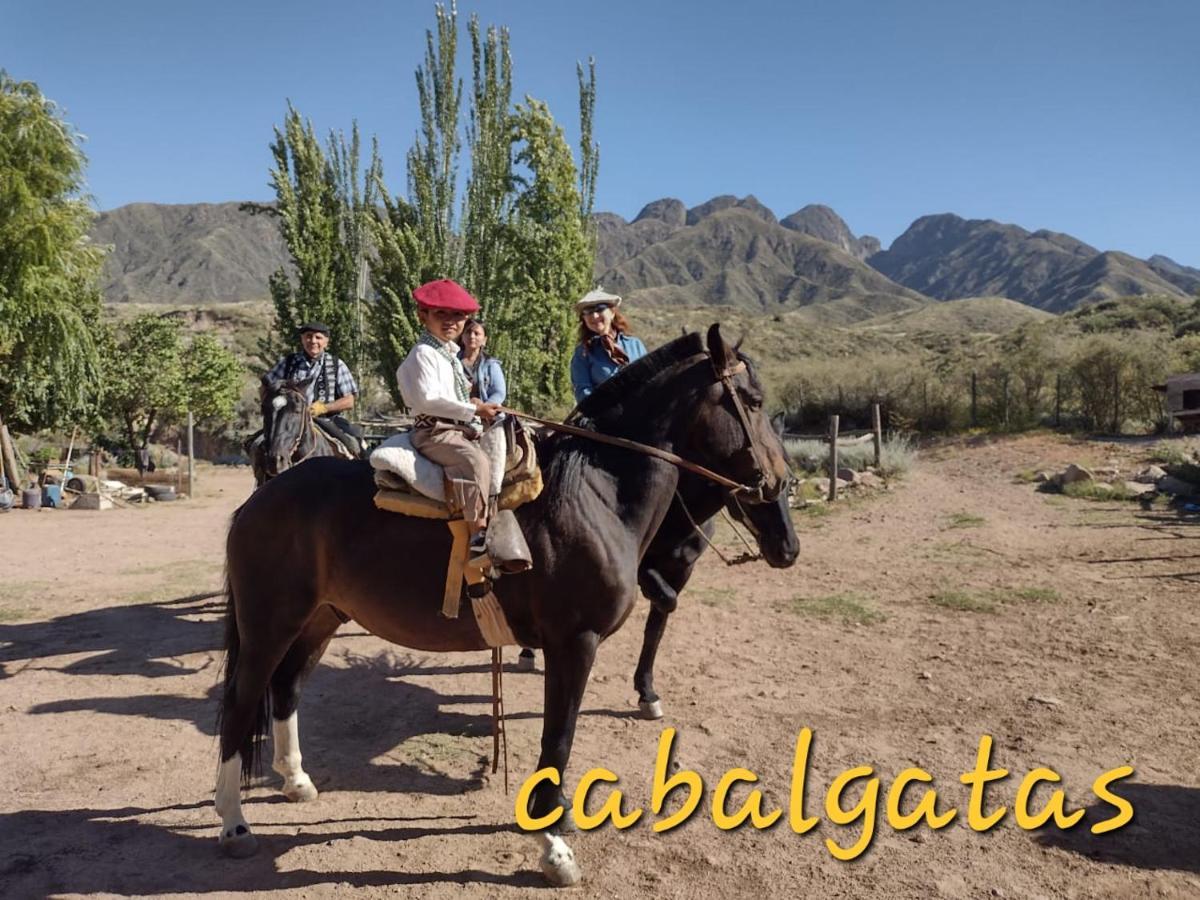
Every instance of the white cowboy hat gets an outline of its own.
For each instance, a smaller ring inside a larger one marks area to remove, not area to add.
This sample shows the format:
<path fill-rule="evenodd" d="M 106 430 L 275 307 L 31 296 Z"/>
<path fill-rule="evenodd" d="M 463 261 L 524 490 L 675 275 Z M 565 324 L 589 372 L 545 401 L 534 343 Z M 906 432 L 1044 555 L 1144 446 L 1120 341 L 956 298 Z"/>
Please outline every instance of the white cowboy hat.
<path fill-rule="evenodd" d="M 581 314 L 589 307 L 601 304 L 606 304 L 614 308 L 619 307 L 622 299 L 620 296 L 606 292 L 600 287 L 595 288 L 574 304 L 574 309 L 577 315 Z"/>

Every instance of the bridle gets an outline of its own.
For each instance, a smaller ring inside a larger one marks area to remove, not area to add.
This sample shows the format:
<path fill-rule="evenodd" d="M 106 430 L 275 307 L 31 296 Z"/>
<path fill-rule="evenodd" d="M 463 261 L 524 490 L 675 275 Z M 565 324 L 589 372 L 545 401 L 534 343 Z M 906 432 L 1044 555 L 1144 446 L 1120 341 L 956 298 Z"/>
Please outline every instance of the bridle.
<path fill-rule="evenodd" d="M 705 352 L 701 355 L 709 358 L 715 378 L 722 383 L 733 402 L 755 465 L 753 483 L 743 484 L 668 451 L 628 439 L 618 437 L 575 425 L 545 419 L 501 406 L 500 410 L 518 418 L 534 422 L 551 430 L 630 450 L 665 461 L 712 481 L 726 488 L 734 498 L 743 498 L 750 504 L 772 502 L 773 498 L 767 496 L 764 489 L 767 479 L 765 466 L 754 438 L 749 416 L 736 391 L 733 377 L 747 370 L 745 360 L 739 360 L 733 365 L 719 370 L 710 353 Z M 786 490 L 790 480 L 790 476 L 781 486 L 780 491 Z"/>
<path fill-rule="evenodd" d="M 319 443 L 315 425 L 308 405 L 305 401 L 302 405 L 302 423 L 287 453 L 288 467 L 292 467 L 310 458 L 317 451 Z M 282 395 L 286 392 L 294 393 L 306 400 L 299 390 L 285 386 L 280 388 L 278 392 L 271 402 L 273 408 L 276 413 L 280 412 L 283 407 L 275 405 L 276 401 L 284 399 Z M 312 439 L 308 451 L 298 459 L 293 459 L 300 448 L 306 434 L 312 432 Z M 272 433 L 276 425 L 275 417 L 272 417 Z"/>
<path fill-rule="evenodd" d="M 749 416 L 733 382 L 733 377 L 746 371 L 747 367 L 745 360 L 739 359 L 736 363 L 723 369 L 718 370 L 714 359 L 713 364 L 714 372 L 725 388 L 727 394 L 732 400 L 745 435 L 747 444 L 755 464 L 755 482 L 751 485 L 742 485 L 732 491 L 733 500 L 740 506 L 742 496 L 748 503 L 755 504 L 770 502 L 789 489 L 792 469 L 788 468 L 788 476 L 781 485 L 774 498 L 766 496 L 765 488 L 767 467 L 761 456 L 758 444 L 754 438 Z"/>

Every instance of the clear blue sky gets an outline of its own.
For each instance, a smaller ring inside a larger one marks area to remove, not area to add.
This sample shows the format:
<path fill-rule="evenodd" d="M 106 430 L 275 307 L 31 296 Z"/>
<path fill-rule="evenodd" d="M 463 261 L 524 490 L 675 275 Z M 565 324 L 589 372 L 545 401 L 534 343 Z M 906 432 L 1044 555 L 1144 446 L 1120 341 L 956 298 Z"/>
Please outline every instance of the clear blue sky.
<path fill-rule="evenodd" d="M 951 212 L 1070 233 L 1098 247 L 1200 265 L 1200 6 L 1195 0 L 930 0 L 834 2 L 805 0 L 607 0 L 588 3 L 481 0 L 458 10 L 511 29 L 516 91 L 544 98 L 572 137 L 577 133 L 576 61 L 595 56 L 598 68 L 597 136 L 602 154 L 597 207 L 631 218 L 649 200 L 672 195 L 692 206 L 720 193 L 753 194 L 782 217 L 808 203 L 828 203 L 859 233 L 875 234 L 887 245 L 921 214 Z M 380 139 L 391 191 L 404 190 L 403 165 L 418 122 L 413 72 L 420 60 L 434 5 L 423 0 L 239 0 L 118 0 L 0 0 L 0 64 L 15 78 L 36 81 L 88 138 L 90 190 L 102 210 L 135 201 L 187 202 L 269 198 L 267 145 L 289 99 L 323 131 L 348 128 L 353 120 Z"/>

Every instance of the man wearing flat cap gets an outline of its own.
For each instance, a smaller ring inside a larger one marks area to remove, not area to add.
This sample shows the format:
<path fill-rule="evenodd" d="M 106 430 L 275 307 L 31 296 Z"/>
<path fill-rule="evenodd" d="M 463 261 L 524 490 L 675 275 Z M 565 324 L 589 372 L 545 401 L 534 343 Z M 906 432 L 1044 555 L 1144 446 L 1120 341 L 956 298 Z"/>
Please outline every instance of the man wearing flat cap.
<path fill-rule="evenodd" d="M 326 433 L 346 446 L 356 457 L 362 453 L 361 430 L 339 414 L 354 407 L 359 389 L 347 365 L 328 350 L 331 328 L 322 322 L 311 321 L 301 325 L 297 330 L 302 350 L 281 358 L 266 376 L 272 381 L 307 382 L 307 394 L 314 420 Z"/>
<path fill-rule="evenodd" d="M 442 466 L 456 505 L 460 506 L 471 533 L 468 561 L 477 566 L 487 560 L 486 535 L 491 477 L 489 459 L 478 443 L 483 423 L 490 423 L 500 411 L 499 405 L 470 397 L 470 383 L 458 355 L 460 349 L 456 341 L 463 331 L 468 315 L 479 310 L 479 304 L 466 290 L 453 281 L 445 279 L 424 284 L 412 292 L 424 330 L 397 371 L 397 381 L 405 404 L 416 419 L 411 439 L 415 451 Z"/>

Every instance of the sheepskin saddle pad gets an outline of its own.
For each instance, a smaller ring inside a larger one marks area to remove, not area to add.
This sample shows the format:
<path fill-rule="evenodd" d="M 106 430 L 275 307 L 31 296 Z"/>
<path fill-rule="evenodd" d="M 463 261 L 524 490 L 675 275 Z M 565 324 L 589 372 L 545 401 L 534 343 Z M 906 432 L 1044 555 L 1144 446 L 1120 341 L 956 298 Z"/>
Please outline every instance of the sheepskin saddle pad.
<path fill-rule="evenodd" d="M 462 512 L 453 506 L 442 467 L 416 452 L 412 445 L 410 431 L 402 431 L 384 441 L 370 456 L 378 491 L 375 500 L 377 507 L 405 514 L 446 519 L 460 517 Z M 506 417 L 501 423 L 485 431 L 479 444 L 489 458 L 491 474 L 490 496 L 498 498 L 497 509 L 514 509 L 537 497 L 542 490 L 542 478 L 531 431 L 511 417 Z"/>

